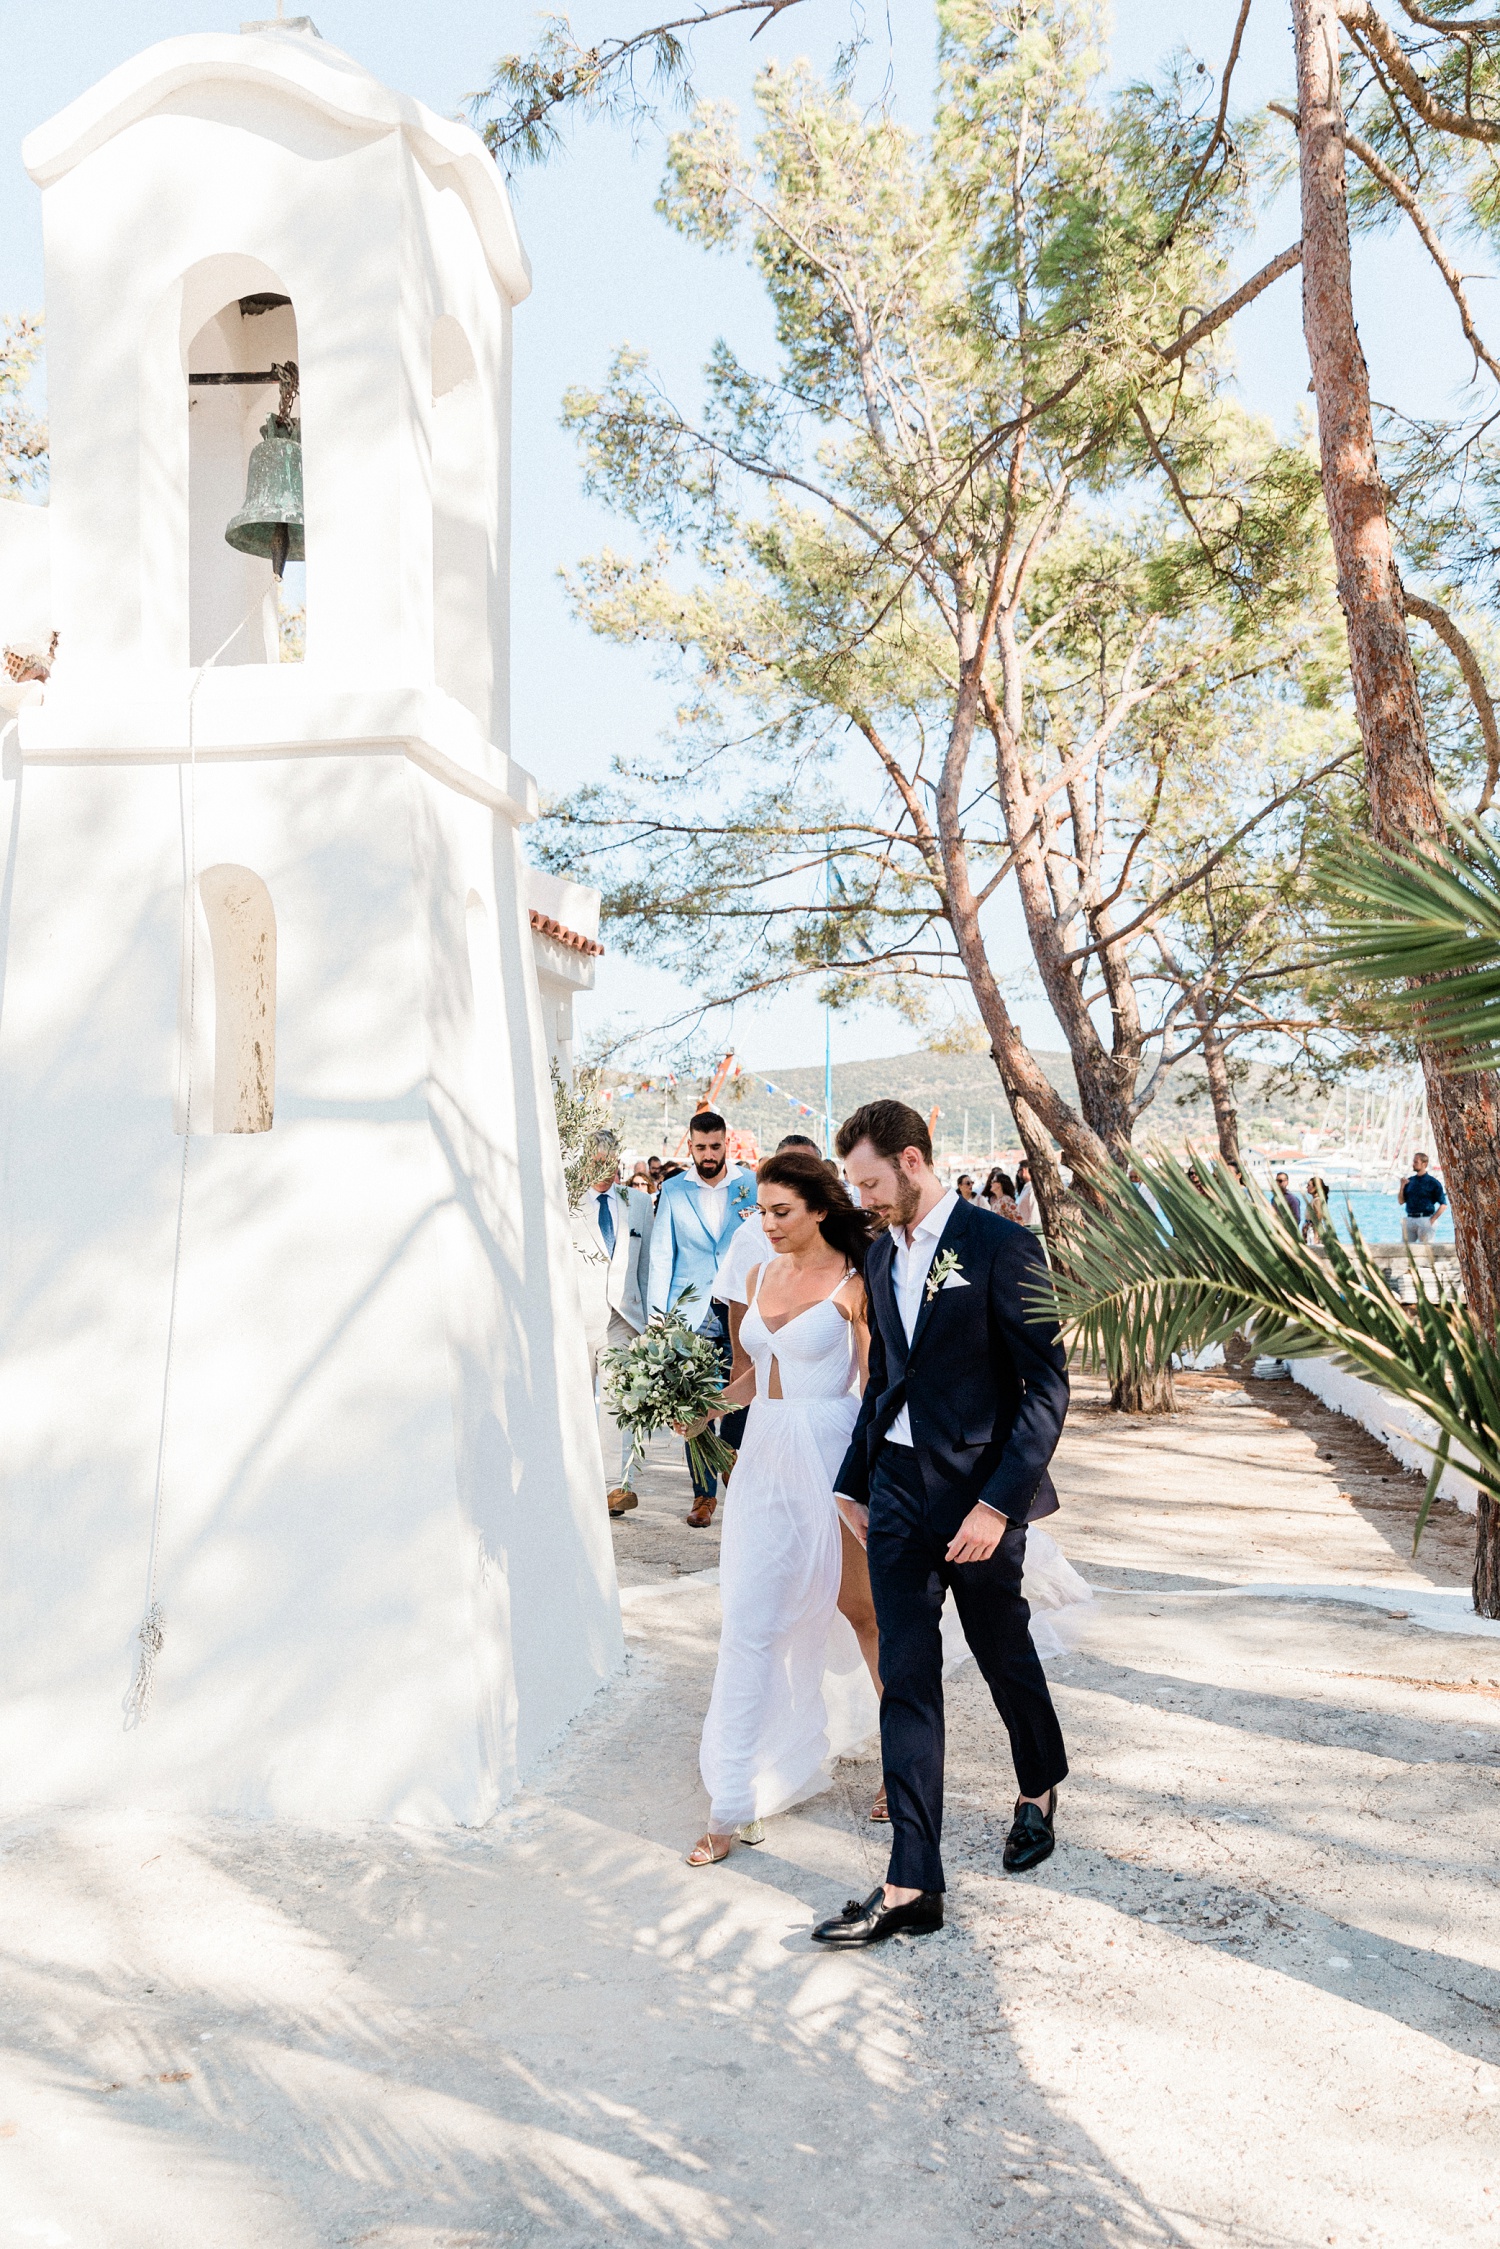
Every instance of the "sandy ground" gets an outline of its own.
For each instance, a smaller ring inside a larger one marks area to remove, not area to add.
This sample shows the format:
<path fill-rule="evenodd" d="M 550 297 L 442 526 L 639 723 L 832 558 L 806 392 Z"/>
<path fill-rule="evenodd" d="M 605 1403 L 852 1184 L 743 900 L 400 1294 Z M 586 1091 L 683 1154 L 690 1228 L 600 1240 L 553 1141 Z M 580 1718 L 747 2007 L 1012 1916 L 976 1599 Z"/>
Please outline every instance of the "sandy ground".
<path fill-rule="evenodd" d="M 1419 1489 L 1375 1443 L 1289 1386 L 1200 1378 L 1172 1423 L 1122 1422 L 1082 1383 L 1061 1461 L 1061 1542 L 1101 1591 L 1081 1650 L 1051 1667 L 1073 1763 L 1053 1860 L 1029 1878 L 1005 1878 L 999 1862 L 1011 1790 L 997 1722 L 971 1666 L 949 1685 L 948 1929 L 856 1958 L 822 1956 L 806 1941 L 810 1923 L 880 1877 L 884 1847 L 863 1816 L 879 1776 L 872 1758 L 710 1873 L 680 1863 L 704 1816 L 695 1753 L 717 1633 L 716 1532 L 685 1528 L 685 1475 L 663 1447 L 639 1511 L 616 1528 L 631 1653 L 626 1671 L 575 1727 L 526 1795 L 485 1831 L 309 1830 L 158 1818 L 11 1820 L 0 1832 L 0 2240 L 103 2249 L 676 2245 L 1154 2245 L 1497 2244 L 1500 2232 L 1500 1631 L 1463 1618 L 1469 1528 L 1445 1508 L 1413 1566 L 1409 1533 Z"/>

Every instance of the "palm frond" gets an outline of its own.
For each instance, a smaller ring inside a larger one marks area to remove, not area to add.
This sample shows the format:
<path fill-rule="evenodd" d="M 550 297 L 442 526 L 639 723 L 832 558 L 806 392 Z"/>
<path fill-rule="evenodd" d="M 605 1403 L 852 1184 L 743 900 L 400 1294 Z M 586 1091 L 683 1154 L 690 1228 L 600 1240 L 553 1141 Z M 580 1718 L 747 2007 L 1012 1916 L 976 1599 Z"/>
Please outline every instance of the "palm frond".
<path fill-rule="evenodd" d="M 1048 1304 L 1090 1364 L 1108 1368 L 1127 1354 L 1159 1364 L 1245 1329 L 1259 1350 L 1281 1357 L 1325 1356 L 1425 1412 L 1437 1426 L 1439 1444 L 1458 1445 L 1470 1458 L 1475 1482 L 1500 1505 L 1500 1350 L 1463 1304 L 1441 1292 L 1405 1305 L 1357 1233 L 1343 1244 L 1328 1223 L 1317 1248 L 1225 1165 L 1195 1158 L 1193 1172 L 1165 1152 L 1139 1165 L 1139 1185 L 1121 1169 L 1087 1182 L 1097 1204 L 1081 1204 L 1048 1282 Z"/>
<path fill-rule="evenodd" d="M 1476 819 L 1454 823 L 1444 847 L 1402 858 L 1361 841 L 1320 862 L 1324 885 L 1339 901 L 1332 927 L 1333 943 L 1319 965 L 1344 968 L 1362 983 L 1387 988 L 1376 995 L 1377 1013 L 1388 1026 L 1460 1050 L 1464 1069 L 1500 1068 L 1500 847 Z"/>

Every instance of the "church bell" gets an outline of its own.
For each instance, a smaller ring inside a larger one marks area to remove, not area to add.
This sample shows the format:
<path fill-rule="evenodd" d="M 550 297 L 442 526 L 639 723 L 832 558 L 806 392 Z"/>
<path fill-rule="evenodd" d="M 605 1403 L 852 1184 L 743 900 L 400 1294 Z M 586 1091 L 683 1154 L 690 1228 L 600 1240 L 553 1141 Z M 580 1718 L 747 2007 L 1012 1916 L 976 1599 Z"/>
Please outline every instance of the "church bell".
<path fill-rule="evenodd" d="M 262 424 L 261 438 L 249 457 L 245 504 L 231 519 L 224 534 L 228 544 L 239 551 L 271 560 L 276 577 L 281 578 L 287 560 L 305 560 L 300 419 L 277 411 Z"/>

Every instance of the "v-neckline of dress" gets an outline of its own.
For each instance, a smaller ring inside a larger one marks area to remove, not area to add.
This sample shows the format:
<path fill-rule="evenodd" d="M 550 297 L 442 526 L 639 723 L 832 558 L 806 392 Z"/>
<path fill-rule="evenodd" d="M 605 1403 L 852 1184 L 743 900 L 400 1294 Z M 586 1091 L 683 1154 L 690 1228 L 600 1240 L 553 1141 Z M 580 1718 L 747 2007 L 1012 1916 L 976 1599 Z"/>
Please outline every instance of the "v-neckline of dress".
<path fill-rule="evenodd" d="M 772 1327 L 760 1307 L 760 1296 L 758 1288 L 754 1307 L 768 1336 L 774 1337 L 808 1313 L 832 1301 L 851 1274 L 852 1268 L 847 1266 L 836 1286 L 822 1298 L 815 1301 Z"/>

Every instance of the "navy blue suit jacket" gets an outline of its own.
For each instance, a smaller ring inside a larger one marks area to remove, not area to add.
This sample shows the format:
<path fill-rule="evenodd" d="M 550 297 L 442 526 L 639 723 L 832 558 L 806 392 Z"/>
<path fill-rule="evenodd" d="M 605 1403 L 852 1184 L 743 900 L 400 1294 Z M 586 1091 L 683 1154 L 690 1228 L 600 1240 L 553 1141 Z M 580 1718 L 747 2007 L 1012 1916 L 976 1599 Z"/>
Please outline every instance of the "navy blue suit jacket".
<path fill-rule="evenodd" d="M 872 1246 L 864 1272 L 870 1304 L 870 1374 L 856 1424 L 835 1488 L 851 1500 L 868 1505 L 871 1472 L 882 1439 L 904 1403 L 929 1504 L 983 1502 L 1015 1521 L 1036 1520 L 1059 1506 L 1047 1467 L 1062 1432 L 1069 1396 L 1066 1359 L 1056 1323 L 1029 1313 L 1030 1298 L 1046 1267 L 1039 1245 L 1028 1229 L 960 1200 L 944 1228 L 934 1262 L 951 1248 L 967 1286 L 942 1288 L 923 1299 L 909 1347 L 893 1283 L 894 1239 L 887 1233 Z"/>

